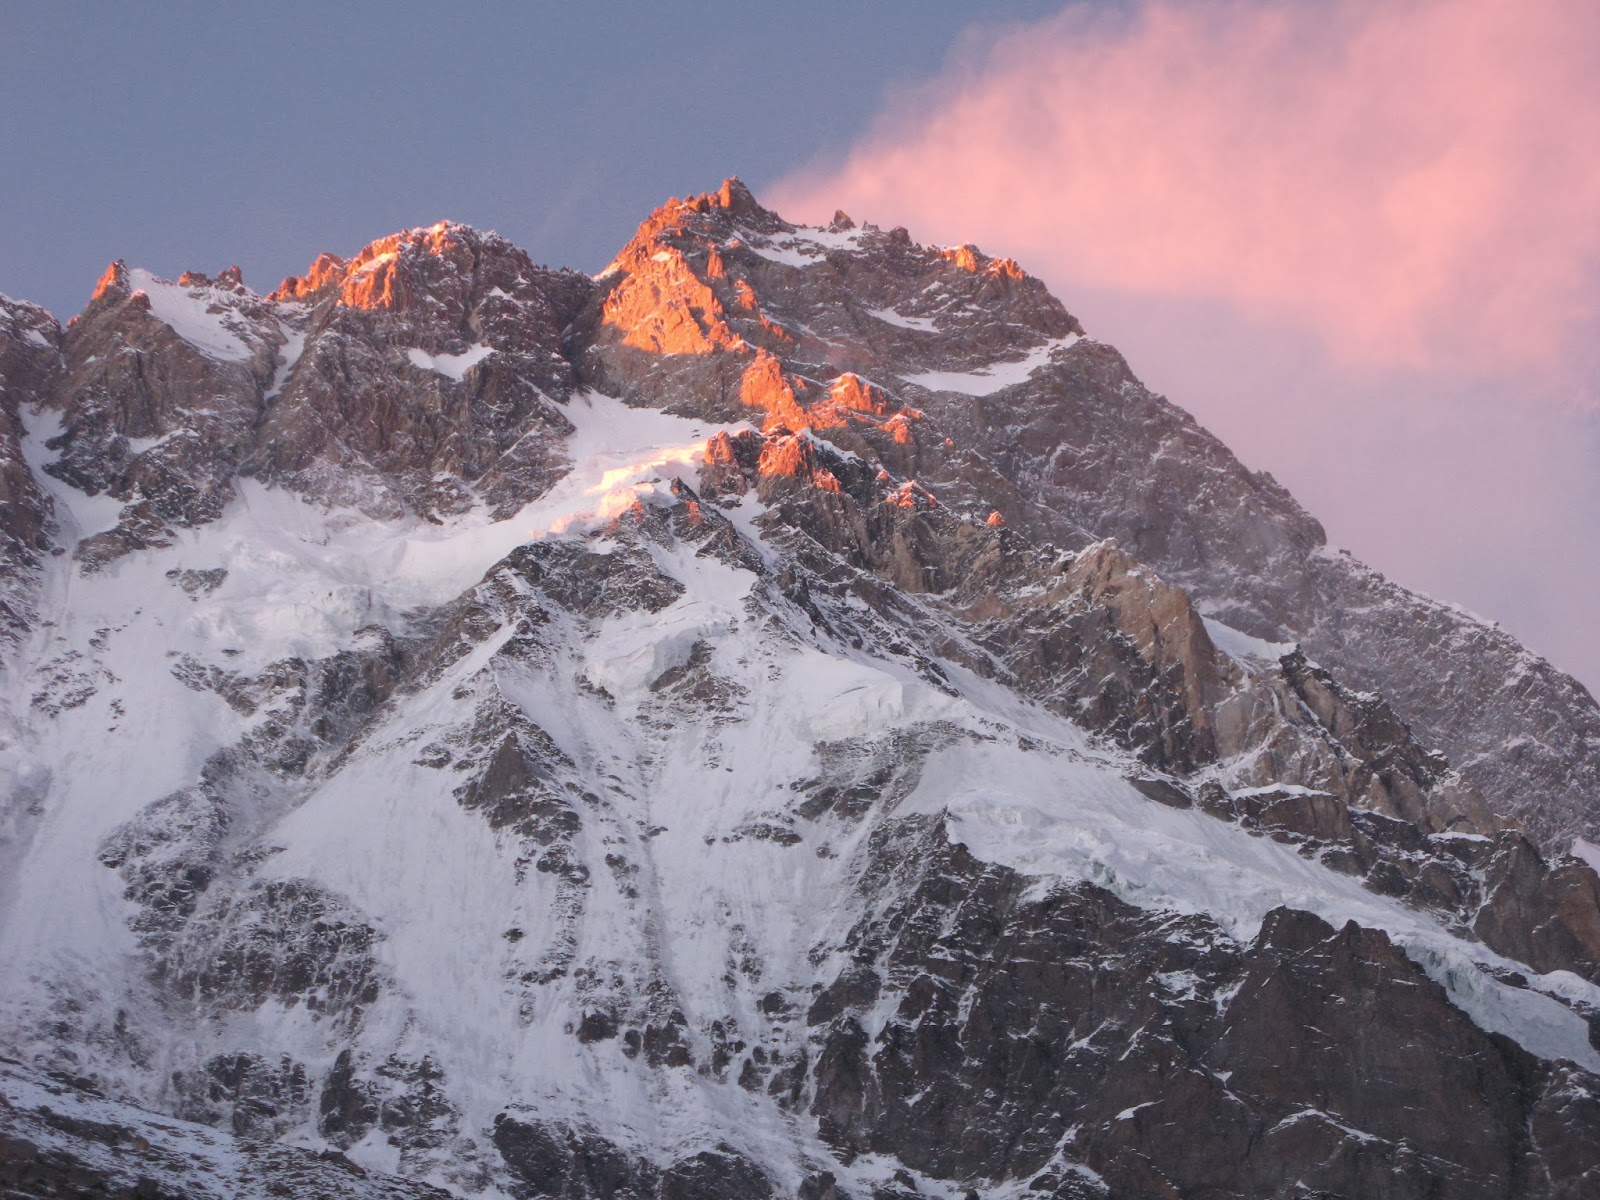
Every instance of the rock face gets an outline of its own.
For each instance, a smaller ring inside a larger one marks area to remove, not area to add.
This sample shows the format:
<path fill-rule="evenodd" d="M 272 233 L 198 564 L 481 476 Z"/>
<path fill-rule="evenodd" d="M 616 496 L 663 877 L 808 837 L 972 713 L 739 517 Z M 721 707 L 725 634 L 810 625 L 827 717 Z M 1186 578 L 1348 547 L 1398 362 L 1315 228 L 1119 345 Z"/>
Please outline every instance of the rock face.
<path fill-rule="evenodd" d="M 435 516 L 461 511 L 478 499 L 505 516 L 552 482 L 562 463 L 546 457 L 567 428 L 549 401 L 566 399 L 577 381 L 561 350 L 561 335 L 594 286 L 581 274 L 545 271 L 505 240 L 457 225 L 443 223 L 375 241 L 347 264 L 323 255 L 306 276 L 287 279 L 273 297 L 306 308 L 305 338 L 264 416 L 244 471 L 315 494 L 370 507 L 380 498 L 390 508 Z"/>
<path fill-rule="evenodd" d="M 50 547 L 47 531 L 53 508 L 24 457 L 22 408 L 38 406 L 57 385 L 61 368 L 59 326 L 46 310 L 0 296 L 0 645 L 10 645 L 34 620 L 33 599 L 42 557 Z"/>
<path fill-rule="evenodd" d="M 67 1080 L 30 1075 L 9 1060 L 0 1060 L 7 1101 L 4 1132 L 0 1132 L 0 1192 L 17 1200 L 90 1200 L 255 1200 L 288 1195 L 329 1195 L 364 1200 L 444 1200 L 450 1192 L 366 1170 L 340 1154 L 267 1143 L 245 1143 L 208 1127 L 167 1118 L 152 1122 L 148 1113 L 119 1104 Z"/>
<path fill-rule="evenodd" d="M 37 308 L 0 307 L 0 597 L 8 647 L 0 680 L 0 961 L 0 1182 L 17 1195 L 551 1195 L 577 1200 L 907 1200 L 918 1195 L 1575 1197 L 1600 1186 L 1600 876 L 1565 848 L 1596 827 L 1597 712 L 1582 689 L 1504 638 L 1327 552 L 1316 522 L 1133 376 L 1017 264 L 838 219 L 822 230 L 790 226 L 736 182 L 660 209 L 597 280 L 538 267 L 502 238 L 446 223 L 391 236 L 258 296 L 233 271 L 166 282 L 116 263 L 64 333 Z"/>
<path fill-rule="evenodd" d="M 825 1138 L 847 1153 L 886 1153 L 936 1177 L 1031 1175 L 1039 1192 L 1096 1194 L 1072 1164 L 1090 1167 L 1113 1195 L 1206 1194 L 1285 1195 L 1312 1173 L 1323 1192 L 1350 1196 L 1515 1195 L 1549 1186 L 1551 1177 L 1531 1116 L 1541 1106 L 1600 1105 L 1593 1078 L 1546 1071 L 1514 1046 L 1475 1027 L 1387 936 L 1348 923 L 1340 930 L 1307 913 L 1273 909 L 1252 941 L 1240 946 L 1204 918 L 1176 918 L 1130 907 L 1090 884 L 1036 893 L 1022 877 L 978 862 L 933 830 L 910 824 L 877 842 L 868 878 L 916 862 L 919 879 L 904 901 L 850 931 L 854 962 L 809 1010 L 820 1043 L 813 1106 Z M 1576 1153 L 1594 1164 L 1599 1142 Z M 1392 1080 L 1408 1095 L 1372 1085 Z"/>
<path fill-rule="evenodd" d="M 502 238 L 445 223 L 376 241 L 348 263 L 324 255 L 305 277 L 291 278 L 270 299 L 254 295 L 231 269 L 214 280 L 190 271 L 173 284 L 115 262 L 61 342 L 66 375 L 49 402 L 62 421 L 49 473 L 91 496 L 104 494 L 124 504 L 116 525 L 79 541 L 74 553 L 93 567 L 136 549 L 169 545 L 179 529 L 214 520 L 235 496 L 238 477 L 260 478 L 325 501 L 387 516 L 408 512 L 436 518 L 485 502 L 505 516 L 554 481 L 561 461 L 547 457 L 567 429 L 549 401 L 570 395 L 576 378 L 560 351 L 561 332 L 593 287 L 582 275 L 541 270 Z"/>

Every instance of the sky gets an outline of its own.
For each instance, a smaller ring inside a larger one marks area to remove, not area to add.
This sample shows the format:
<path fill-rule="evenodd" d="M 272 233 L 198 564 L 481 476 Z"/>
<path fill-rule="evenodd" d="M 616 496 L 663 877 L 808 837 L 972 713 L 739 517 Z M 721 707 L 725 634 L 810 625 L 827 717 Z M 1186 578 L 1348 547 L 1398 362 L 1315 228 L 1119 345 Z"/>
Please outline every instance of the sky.
<path fill-rule="evenodd" d="M 0 239 L 0 290 L 69 315 L 82 307 L 106 263 L 118 257 L 164 274 L 241 265 L 248 283 L 266 290 L 325 250 L 348 255 L 384 233 L 445 218 L 497 229 L 547 263 L 599 271 L 651 210 L 669 197 L 713 189 L 729 174 L 769 183 L 820 152 L 844 149 L 873 118 L 885 94 L 934 75 L 975 10 L 968 0 L 888 0 L 868 6 L 822 1 L 771 13 L 744 3 L 338 3 L 59 3 L 0 0 L 0 172 L 7 218 Z M 1003 0 L 985 9 L 1007 19 L 1041 19 L 1058 4 Z"/>
<path fill-rule="evenodd" d="M 631 4 L 49 5 L 0 0 L 0 160 L 8 219 L 0 229 L 0 290 L 72 314 L 114 257 L 169 275 L 236 264 L 263 291 L 325 250 L 348 254 L 380 234 L 446 217 L 500 230 L 549 264 L 599 270 L 654 205 L 739 175 L 790 219 L 824 219 L 837 208 L 935 243 L 974 242 L 1041 275 L 1094 335 L 1119 347 L 1142 379 L 1191 411 L 1254 468 L 1272 471 L 1325 523 L 1331 538 L 1401 582 L 1494 619 L 1600 691 L 1600 234 L 1600 10 L 1582 0 L 1012 0 L 978 6 L 953 0 L 788 6 Z"/>

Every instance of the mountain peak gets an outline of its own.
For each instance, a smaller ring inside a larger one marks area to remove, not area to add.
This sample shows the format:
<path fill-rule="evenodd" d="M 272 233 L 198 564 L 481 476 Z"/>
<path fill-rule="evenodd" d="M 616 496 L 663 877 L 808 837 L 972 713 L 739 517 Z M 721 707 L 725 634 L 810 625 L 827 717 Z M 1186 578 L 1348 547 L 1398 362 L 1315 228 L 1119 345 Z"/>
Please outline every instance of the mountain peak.
<path fill-rule="evenodd" d="M 724 236 L 736 227 L 764 234 L 790 232 L 795 228 L 776 213 L 760 204 L 746 185 L 736 176 L 729 176 L 717 190 L 682 198 L 672 197 L 650 213 L 640 225 L 629 245 L 617 258 L 621 261 L 630 249 L 653 242 L 663 234 L 688 231 L 711 236 Z"/>
<path fill-rule="evenodd" d="M 389 234 L 257 297 L 233 269 L 169 282 L 116 262 L 74 331 L 0 301 L 0 962 L 0 1185 L 105 1177 L 111 1190 L 263 1200 L 275 1192 L 398 1200 L 455 1194 L 694 1200 L 895 1200 L 957 1194 L 1049 1200 L 1279 1194 L 1286 1178 L 1321 1194 L 1574 1196 L 1593 1165 L 1600 1108 L 1600 877 L 1505 828 L 1518 817 L 1551 848 L 1600 834 L 1600 709 L 1509 639 L 1324 551 L 1316 522 L 1089 337 L 1041 281 L 968 245 L 943 248 L 839 214 L 824 228 L 790 225 L 735 179 L 657 210 L 601 279 L 542 269 L 503 238 L 448 221 Z"/>
<path fill-rule="evenodd" d="M 757 217 L 771 214 L 757 202 L 754 196 L 745 184 L 736 176 L 731 176 L 724 180 L 718 192 L 711 194 L 717 206 L 726 210 L 736 217 Z"/>

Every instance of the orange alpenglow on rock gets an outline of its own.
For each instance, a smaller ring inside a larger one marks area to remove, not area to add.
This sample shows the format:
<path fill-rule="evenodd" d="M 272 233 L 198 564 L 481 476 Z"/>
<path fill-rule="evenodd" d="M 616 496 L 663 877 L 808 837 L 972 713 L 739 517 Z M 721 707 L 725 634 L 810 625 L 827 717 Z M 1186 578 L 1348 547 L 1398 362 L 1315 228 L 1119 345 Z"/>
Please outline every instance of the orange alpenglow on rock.
<path fill-rule="evenodd" d="M 119 259 L 110 263 L 99 279 L 90 301 L 99 300 L 110 294 L 125 295 L 128 289 L 127 270 L 124 261 Z"/>
<path fill-rule="evenodd" d="M 713 208 L 721 208 L 736 216 L 751 216 L 759 214 L 763 211 L 751 192 L 736 175 L 724 180 L 719 190 L 714 193 L 705 193 L 683 203 L 697 212 L 705 212 Z"/>
<path fill-rule="evenodd" d="M 340 289 L 340 303 L 347 307 L 369 310 L 395 310 L 404 306 L 407 290 L 398 267 L 398 250 L 390 250 L 369 258 L 364 251 L 346 277 Z"/>
<path fill-rule="evenodd" d="M 710 465 L 734 465 L 737 461 L 731 436 L 725 431 L 720 431 L 706 441 L 703 453 L 703 461 Z"/>
<path fill-rule="evenodd" d="M 817 386 L 806 379 L 783 372 L 781 360 L 764 349 L 759 349 L 741 377 L 740 400 L 747 407 L 759 409 L 767 414 L 763 429 L 768 432 L 781 428 L 792 430 L 841 428 L 853 419 L 879 425 L 901 444 L 911 442 L 910 422 L 921 417 L 920 411 L 904 407 L 888 417 L 890 401 L 882 389 L 849 372 L 834 380 L 824 397 L 813 402 L 807 399 Z"/>
<path fill-rule="evenodd" d="M 883 503 L 905 509 L 915 509 L 921 505 L 929 507 L 938 507 L 938 501 L 932 494 L 915 482 L 909 480 L 885 496 Z"/>
<path fill-rule="evenodd" d="M 979 268 L 979 253 L 976 247 L 970 244 L 957 247 L 950 247 L 942 248 L 938 251 L 941 256 L 949 260 L 962 269 L 971 272 L 976 272 Z"/>
<path fill-rule="evenodd" d="M 902 409 L 885 422 L 883 428 L 890 433 L 897 444 L 910 444 L 914 439 L 911 423 L 912 419 L 921 415 L 916 410 Z"/>
<path fill-rule="evenodd" d="M 728 280 L 727 266 L 717 243 L 722 235 L 705 215 L 721 209 L 736 217 L 768 217 L 740 181 L 730 177 L 718 191 L 682 200 L 674 198 L 650 215 L 612 266 L 624 275 L 604 300 L 601 323 L 618 331 L 620 343 L 655 353 L 705 355 L 721 350 L 748 349 L 746 343 L 726 322 L 727 311 L 709 281 Z M 760 313 L 757 297 L 747 282 L 735 279 L 731 304 L 757 317 L 765 333 L 792 345 L 796 337 Z M 703 247 L 706 255 L 703 279 L 685 255 L 697 255 Z"/>
<path fill-rule="evenodd" d="M 802 479 L 823 490 L 837 494 L 842 491 L 837 477 L 825 467 L 817 463 L 815 450 L 809 438 L 802 434 L 787 434 L 769 438 L 763 447 L 758 465 L 758 473 L 762 478 L 785 477 Z"/>
<path fill-rule="evenodd" d="M 602 505 L 600 516 L 611 516 L 609 528 L 614 531 L 620 526 L 624 520 L 639 520 L 647 515 L 647 507 L 641 499 L 635 498 L 622 504 L 619 511 L 607 511 L 612 506 Z"/>
<path fill-rule="evenodd" d="M 396 311 L 407 307 L 413 295 L 401 263 L 413 252 L 444 258 L 463 248 L 462 227 L 443 220 L 433 226 L 408 230 L 374 241 L 348 262 L 327 252 L 318 256 L 305 276 L 288 276 L 269 298 L 280 301 L 304 301 L 318 296 L 334 282 L 340 284 L 339 302 L 346 307 L 370 310 Z"/>
<path fill-rule="evenodd" d="M 755 204 L 754 198 L 742 182 L 736 177 L 729 177 L 723 181 L 718 196 L 719 207 L 734 211 Z"/>
<path fill-rule="evenodd" d="M 758 306 L 756 310 L 756 315 L 759 323 L 764 332 L 778 340 L 791 346 L 798 345 L 798 339 L 785 328 L 760 311 Z"/>
<path fill-rule="evenodd" d="M 637 237 L 621 260 L 627 272 L 624 278 L 607 296 L 602 309 L 602 323 L 624 332 L 620 343 L 657 353 L 701 355 L 745 347 L 744 341 L 724 321 L 725 310 L 712 289 L 694 273 L 679 251 Z"/>
<path fill-rule="evenodd" d="M 814 464 L 814 452 L 809 440 L 799 435 L 791 434 L 769 438 L 763 447 L 758 464 L 758 472 L 762 477 L 779 476 L 797 477 L 809 473 Z"/>
<path fill-rule="evenodd" d="M 884 416 L 889 410 L 883 391 L 852 373 L 848 372 L 839 376 L 831 385 L 828 398 L 834 404 L 855 412 Z"/>
<path fill-rule="evenodd" d="M 742 374 L 740 387 L 740 401 L 747 407 L 759 409 L 768 414 L 763 426 L 770 430 L 782 425 L 794 431 L 809 425 L 806 411 L 800 402 L 793 382 L 783 371 L 778 359 L 764 350 L 760 350 Z"/>
<path fill-rule="evenodd" d="M 965 271 L 976 273 L 981 270 L 987 275 L 1019 282 L 1027 276 L 1013 258 L 991 259 L 969 243 L 961 246 L 940 248 L 937 253 Z"/>
<path fill-rule="evenodd" d="M 345 261 L 340 257 L 326 252 L 319 255 L 304 276 L 288 276 L 270 296 L 275 300 L 304 300 L 319 292 L 330 283 L 343 277 L 345 273 Z"/>

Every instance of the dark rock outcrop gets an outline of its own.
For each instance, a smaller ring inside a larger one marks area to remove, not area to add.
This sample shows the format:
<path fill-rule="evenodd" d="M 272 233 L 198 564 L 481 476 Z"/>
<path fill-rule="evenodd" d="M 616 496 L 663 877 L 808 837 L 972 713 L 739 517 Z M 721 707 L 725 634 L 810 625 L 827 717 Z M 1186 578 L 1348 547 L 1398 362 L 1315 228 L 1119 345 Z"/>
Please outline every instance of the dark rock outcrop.
<path fill-rule="evenodd" d="M 56 388 L 61 374 L 60 329 L 46 310 L 0 296 L 0 648 L 14 641 L 31 622 L 40 563 L 50 547 L 48 531 L 54 507 L 24 457 L 22 441 L 25 432 L 21 410 L 40 404 Z"/>
<path fill-rule="evenodd" d="M 1206 920 L 1139 911 L 1093 886 L 1060 887 L 1038 897 L 1021 877 L 978 861 L 934 827 L 904 821 L 876 834 L 865 884 L 914 862 L 917 878 L 901 902 L 854 928 L 839 952 L 850 960 L 811 1012 L 818 1059 L 812 1110 L 841 1154 L 887 1153 L 916 1168 L 948 1179 L 1030 1178 L 1088 1167 L 1119 1197 L 1207 1194 L 1266 1198 L 1300 1187 L 1330 1195 L 1444 1196 L 1579 1195 L 1600 1180 L 1600 1161 L 1573 1150 L 1594 1140 L 1580 1120 L 1552 1141 L 1535 1115 L 1554 1105 L 1571 1118 L 1600 1104 L 1594 1078 L 1537 1062 L 1507 1040 L 1479 1029 L 1383 934 L 1285 909 L 1270 912 L 1253 942 L 1240 947 Z"/>

